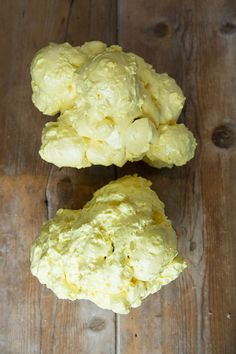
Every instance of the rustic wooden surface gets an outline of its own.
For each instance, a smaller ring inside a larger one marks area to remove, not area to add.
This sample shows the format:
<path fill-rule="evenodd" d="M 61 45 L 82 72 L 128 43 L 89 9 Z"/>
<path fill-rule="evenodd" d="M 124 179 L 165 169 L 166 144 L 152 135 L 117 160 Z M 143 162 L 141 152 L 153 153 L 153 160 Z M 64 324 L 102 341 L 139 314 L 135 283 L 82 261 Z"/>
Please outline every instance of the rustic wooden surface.
<path fill-rule="evenodd" d="M 236 174 L 236 4 L 234 0 L 197 1 L 191 0 L 92 0 L 88 1 L 44 0 L 0 0 L 0 117 L 1 121 L 0 132 L 0 302 L 0 354 L 119 354 L 236 354 Z M 198 141 L 197 157 L 185 167 L 159 171 L 148 167 L 144 163 L 128 164 L 121 169 L 98 167 L 76 171 L 72 169 L 58 169 L 42 161 L 38 154 L 41 130 L 46 120 L 31 103 L 29 68 L 32 57 L 37 50 L 51 41 L 61 42 L 66 41 L 76 45 L 92 39 L 99 39 L 109 43 L 119 43 L 128 51 L 133 51 L 141 55 L 161 72 L 165 71 L 175 77 L 187 96 L 187 103 L 181 118 L 193 131 Z M 151 179 L 154 188 L 166 204 L 166 210 L 178 233 L 179 249 L 188 261 L 188 268 L 176 281 L 165 287 L 157 294 L 147 298 L 142 306 L 126 316 L 117 316 L 108 311 L 104 311 L 87 301 L 76 302 L 60 301 L 31 275 L 29 269 L 29 257 L 30 247 L 43 221 L 52 216 L 58 207 L 79 208 L 88 200 L 96 189 L 118 176 L 134 172 Z"/>

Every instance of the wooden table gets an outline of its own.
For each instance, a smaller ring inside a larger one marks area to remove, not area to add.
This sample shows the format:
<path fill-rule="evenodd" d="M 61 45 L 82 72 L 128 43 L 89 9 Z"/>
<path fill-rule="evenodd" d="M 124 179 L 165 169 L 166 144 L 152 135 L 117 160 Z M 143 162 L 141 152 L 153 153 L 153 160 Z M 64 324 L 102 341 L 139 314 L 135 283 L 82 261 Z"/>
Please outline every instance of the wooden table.
<path fill-rule="evenodd" d="M 1 239 L 0 248 L 0 354 L 115 354 L 236 354 L 236 120 L 236 2 L 232 0 L 199 1 L 189 0 L 92 0 L 88 1 L 42 0 L 1 0 L 0 15 L 1 64 L 0 69 L 0 143 L 0 216 Z M 160 72 L 167 72 L 177 80 L 188 99 L 181 119 L 194 133 L 198 141 L 198 147 L 195 159 L 185 167 L 159 170 L 151 168 L 142 163 L 127 164 L 123 169 L 96 167 L 77 171 L 73 169 L 59 169 L 41 160 L 38 154 L 41 132 L 46 120 L 31 103 L 31 94 L 29 68 L 32 57 L 37 50 L 52 41 L 61 42 L 67 41 L 76 46 L 95 38 L 109 43 L 119 43 L 127 51 L 132 51 L 142 56 Z M 43 221 L 52 216 L 59 207 L 80 208 L 89 200 L 95 190 L 118 176 L 135 172 L 152 180 L 154 188 L 165 203 L 167 213 L 172 220 L 178 235 L 179 249 L 188 262 L 188 268 L 176 281 L 165 287 L 158 293 L 147 298 L 142 306 L 125 316 L 118 316 L 109 311 L 104 311 L 87 301 L 72 302 L 59 300 L 32 276 L 29 269 L 29 254 L 31 245 L 36 236 Z"/>

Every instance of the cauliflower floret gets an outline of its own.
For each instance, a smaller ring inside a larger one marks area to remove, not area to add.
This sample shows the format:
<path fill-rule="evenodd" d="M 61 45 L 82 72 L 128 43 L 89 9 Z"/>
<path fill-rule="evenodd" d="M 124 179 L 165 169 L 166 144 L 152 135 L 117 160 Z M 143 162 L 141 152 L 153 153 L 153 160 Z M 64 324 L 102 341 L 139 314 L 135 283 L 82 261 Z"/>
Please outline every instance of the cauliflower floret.
<path fill-rule="evenodd" d="M 39 153 L 41 157 L 47 161 L 55 164 L 59 167 L 63 167 L 65 163 L 68 166 L 80 168 L 83 167 L 88 167 L 92 164 L 87 160 L 86 155 L 86 146 L 87 148 L 86 140 L 78 136 L 76 132 L 73 128 L 66 124 L 59 122 L 51 122 L 47 123 L 43 131 L 42 144 Z"/>
<path fill-rule="evenodd" d="M 143 110 L 157 125 L 162 124 L 167 124 L 176 122 L 181 112 L 184 105 L 185 99 L 182 91 L 173 78 L 169 77 L 166 73 L 159 74 L 153 69 L 151 65 L 146 63 L 143 59 L 135 55 L 137 62 L 138 71 L 137 74 L 143 86 L 144 101 L 143 106 Z"/>
<path fill-rule="evenodd" d="M 140 92 L 139 84 L 136 73 L 137 69 L 135 58 L 113 48 L 99 54 L 94 57 L 90 58 L 86 65 L 83 65 L 78 72 L 79 83 L 78 88 L 78 105 L 85 104 L 84 109 L 89 117 L 92 117 L 93 121 L 97 121 L 102 120 L 106 117 L 110 117 L 114 120 L 116 124 L 126 126 L 142 114 L 141 108 L 142 102 L 142 98 Z"/>
<path fill-rule="evenodd" d="M 106 50 L 107 46 L 105 43 L 98 41 L 91 41 L 89 42 L 85 42 L 80 48 L 88 57 L 92 57 L 96 55 L 101 53 Z"/>
<path fill-rule="evenodd" d="M 54 115 L 59 112 L 62 112 L 74 106 L 74 102 L 77 95 L 77 90 L 78 80 L 76 72 L 79 67 L 86 61 L 87 55 L 78 47 L 73 48 L 69 43 L 60 44 L 50 43 L 48 46 L 38 51 L 31 64 L 31 73 L 32 81 L 31 83 L 33 92 L 32 99 L 36 107 L 45 114 L 50 115 Z"/>
<path fill-rule="evenodd" d="M 150 149 L 146 155 L 144 159 L 147 163 L 154 167 L 172 167 L 173 165 L 180 166 L 186 164 L 187 161 L 193 158 L 196 146 L 196 143 L 192 133 L 188 130 L 184 124 L 175 124 L 173 125 L 160 125 L 158 128 L 158 139 L 156 139 L 156 143 L 152 144 Z"/>
<path fill-rule="evenodd" d="M 60 44 L 51 44 L 37 53 L 32 63 L 31 68 L 33 96 L 33 102 L 45 114 L 62 113 L 56 124 L 48 124 L 43 131 L 40 153 L 42 158 L 60 167 L 64 166 L 80 168 L 98 164 L 107 166 L 113 164 L 121 167 L 128 161 L 137 161 L 142 159 L 153 166 L 158 167 L 181 165 L 193 157 L 196 144 L 193 135 L 186 129 L 176 123 L 183 107 L 185 99 L 181 90 L 174 80 L 166 74 L 159 74 L 140 57 L 132 53 L 124 53 L 121 47 L 115 45 L 108 47 L 102 42 L 95 41 L 86 43 L 80 47 L 71 47 L 68 43 Z M 179 132 L 182 138 L 180 142 Z M 172 154 L 169 152 L 171 146 Z"/>
<path fill-rule="evenodd" d="M 139 160 L 146 155 L 149 150 L 152 143 L 157 137 L 157 131 L 153 123 L 147 118 L 141 118 L 136 120 L 131 124 L 127 127 L 125 135 L 125 140 L 124 138 L 127 154 L 127 158 L 132 161 L 136 159 Z"/>
<path fill-rule="evenodd" d="M 42 284 L 46 284 L 59 298 L 72 300 L 81 299 L 88 299 L 105 309 L 110 309 L 117 313 L 125 314 L 129 312 L 131 308 L 139 306 L 144 298 L 157 291 L 164 285 L 175 279 L 185 268 L 186 264 L 182 258 L 178 256 L 176 235 L 169 221 L 164 212 L 164 205 L 159 199 L 154 191 L 150 189 L 151 182 L 143 178 L 135 176 L 126 176 L 110 183 L 97 191 L 91 200 L 80 210 L 59 210 L 54 218 L 44 225 L 39 236 L 34 242 L 31 252 L 31 271 L 39 280 Z"/>

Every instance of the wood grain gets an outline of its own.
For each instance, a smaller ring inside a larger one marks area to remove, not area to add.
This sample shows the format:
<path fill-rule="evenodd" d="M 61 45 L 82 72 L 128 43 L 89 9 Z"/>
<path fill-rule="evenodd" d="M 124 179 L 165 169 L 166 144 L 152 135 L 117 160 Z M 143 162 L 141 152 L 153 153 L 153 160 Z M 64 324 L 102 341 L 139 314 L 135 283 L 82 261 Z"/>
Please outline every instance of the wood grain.
<path fill-rule="evenodd" d="M 118 173 L 124 174 L 131 170 L 148 177 L 153 181 L 153 187 L 166 203 L 166 210 L 174 225 L 179 237 L 179 249 L 188 261 L 188 268 L 177 280 L 146 300 L 142 307 L 132 312 L 129 316 L 120 318 L 120 353 L 197 353 L 234 353 L 236 346 L 235 332 L 236 328 L 235 312 L 236 308 L 235 290 L 236 286 L 235 259 L 234 255 L 236 249 L 234 212 L 236 204 L 234 183 L 236 155 L 235 150 L 236 137 L 235 132 L 236 103 L 232 93 L 236 88 L 234 65 L 236 57 L 235 14 L 235 1 L 216 1 L 201 2 L 188 1 L 176 2 L 170 1 L 120 1 L 119 14 L 119 41 L 125 49 L 139 53 L 151 62 L 159 72 L 168 72 L 174 77 L 183 89 L 187 98 L 186 107 L 181 118 L 194 133 L 198 141 L 198 148 L 196 158 L 185 167 L 159 171 L 145 168 L 142 163 L 127 167 Z"/>
<path fill-rule="evenodd" d="M 94 353 L 94 347 L 97 354 L 115 353 L 115 317 L 112 312 L 104 311 L 87 301 L 76 302 L 58 301 L 52 292 L 40 285 L 37 279 L 32 277 L 29 270 L 29 255 L 31 245 L 45 219 L 53 216 L 59 207 L 80 208 L 90 199 L 94 191 L 114 178 L 115 172 L 113 167 L 108 168 L 98 167 L 76 171 L 72 169 L 58 169 L 42 161 L 38 154 L 41 131 L 46 119 L 32 106 L 29 71 L 29 66 L 35 52 L 50 41 L 60 42 L 67 41 L 81 45 L 85 40 L 100 39 L 106 42 L 114 42 L 116 34 L 116 7 L 111 5 L 113 1 L 38 1 L 10 1 L 2 6 L 1 19 L 1 46 L 3 55 L 1 69 L 1 116 L 2 120 L 1 141 L 5 149 L 0 151 L 1 185 L 1 284 L 1 320 L 0 353 L 6 354 L 31 353 L 51 354 Z"/>
<path fill-rule="evenodd" d="M 235 98 L 236 86 L 235 68 L 236 56 L 236 3 L 232 0 L 199 1 L 111 0 L 70 1 L 64 0 L 10 0 L 1 2 L 0 23 L 0 101 L 1 124 L 0 133 L 0 283 L 0 354 L 7 354 L 114 354 L 234 354 L 236 346 L 236 220 L 235 216 L 236 204 L 236 102 Z M 75 45 L 94 39 L 100 39 L 110 44 L 118 42 L 128 51 L 133 51 L 141 55 L 160 72 L 167 72 L 174 77 L 183 89 L 188 101 L 181 118 L 194 133 L 198 141 L 197 157 L 185 167 L 159 171 L 140 163 L 127 164 L 123 169 L 95 167 L 78 171 L 71 169 L 58 169 L 42 161 L 38 154 L 42 127 L 49 118 L 43 117 L 32 104 L 29 71 L 29 66 L 34 53 L 50 41 L 62 42 L 66 40 Z M 116 316 L 109 311 L 103 311 L 88 301 L 72 302 L 58 300 L 29 273 L 29 256 L 31 244 L 43 222 L 54 215 L 59 207 L 80 208 L 90 199 L 94 191 L 117 176 L 136 173 L 152 180 L 154 189 L 166 204 L 166 212 L 171 219 L 177 232 L 179 249 L 188 262 L 188 269 L 174 282 L 165 287 L 158 293 L 147 298 L 142 306 L 126 316 Z"/>

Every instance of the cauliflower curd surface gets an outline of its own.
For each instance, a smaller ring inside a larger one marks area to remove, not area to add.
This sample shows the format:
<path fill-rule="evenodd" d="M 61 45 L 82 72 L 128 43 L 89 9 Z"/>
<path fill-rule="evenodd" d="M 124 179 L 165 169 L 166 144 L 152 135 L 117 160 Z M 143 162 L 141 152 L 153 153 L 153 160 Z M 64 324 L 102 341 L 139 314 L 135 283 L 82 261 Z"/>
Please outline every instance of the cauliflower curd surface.
<path fill-rule="evenodd" d="M 117 313 L 124 314 L 128 313 L 132 307 L 138 307 L 144 298 L 157 291 L 164 285 L 177 278 L 186 266 L 184 260 L 178 255 L 176 234 L 164 212 L 164 206 L 154 191 L 150 189 L 151 182 L 143 178 L 135 176 L 126 176 L 112 182 L 95 192 L 93 198 L 80 210 L 58 210 L 56 216 L 44 225 L 39 236 L 33 244 L 31 254 L 31 271 L 39 280 L 42 284 L 46 284 L 59 298 L 72 300 L 81 299 L 88 299 L 104 309 L 110 309 Z"/>
<path fill-rule="evenodd" d="M 101 42 L 94 41 L 86 43 L 80 47 L 72 47 L 69 43 L 59 44 L 51 43 L 36 54 L 31 65 L 32 88 L 33 92 L 32 100 L 36 107 L 45 114 L 52 115 L 61 113 L 57 121 L 47 123 L 42 134 L 42 144 L 40 150 L 40 154 L 43 159 L 60 167 L 66 166 L 80 168 L 98 164 L 107 166 L 113 164 L 121 167 L 128 161 L 144 160 L 149 164 L 156 167 L 171 167 L 175 165 L 183 165 L 194 156 L 196 143 L 192 133 L 182 124 L 176 123 L 184 104 L 185 99 L 181 90 L 174 80 L 166 74 L 159 74 L 139 56 L 132 53 L 125 53 L 119 45 L 108 46 Z"/>

